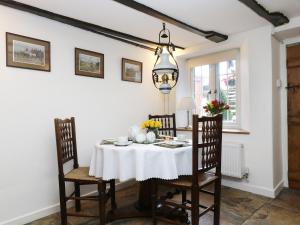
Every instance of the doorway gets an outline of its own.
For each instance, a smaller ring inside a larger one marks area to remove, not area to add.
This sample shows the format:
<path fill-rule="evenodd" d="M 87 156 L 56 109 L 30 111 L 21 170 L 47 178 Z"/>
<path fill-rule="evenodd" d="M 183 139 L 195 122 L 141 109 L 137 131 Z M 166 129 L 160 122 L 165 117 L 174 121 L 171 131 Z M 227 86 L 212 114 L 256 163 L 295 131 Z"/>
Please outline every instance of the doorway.
<path fill-rule="evenodd" d="M 300 189 L 300 44 L 287 47 L 287 80 L 288 84 L 287 89 L 287 96 L 288 134 L 288 174 L 289 188 Z"/>

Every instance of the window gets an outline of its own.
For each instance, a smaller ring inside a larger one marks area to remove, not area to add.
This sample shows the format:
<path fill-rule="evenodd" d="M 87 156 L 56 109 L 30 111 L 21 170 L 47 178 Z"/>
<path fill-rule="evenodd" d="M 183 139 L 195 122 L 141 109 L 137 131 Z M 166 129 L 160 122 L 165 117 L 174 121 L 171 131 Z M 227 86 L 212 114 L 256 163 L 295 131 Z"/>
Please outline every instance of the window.
<path fill-rule="evenodd" d="M 237 80 L 238 62 L 238 51 L 236 50 L 232 51 L 206 56 L 200 58 L 194 59 L 189 60 L 189 64 L 192 70 L 192 87 L 195 101 L 196 105 L 195 113 L 201 115 L 205 115 L 203 107 L 209 100 L 216 99 L 223 101 L 230 106 L 230 110 L 224 113 L 224 126 L 227 127 L 237 128 L 239 125 L 238 121 L 239 117 L 238 108 L 238 84 Z"/>

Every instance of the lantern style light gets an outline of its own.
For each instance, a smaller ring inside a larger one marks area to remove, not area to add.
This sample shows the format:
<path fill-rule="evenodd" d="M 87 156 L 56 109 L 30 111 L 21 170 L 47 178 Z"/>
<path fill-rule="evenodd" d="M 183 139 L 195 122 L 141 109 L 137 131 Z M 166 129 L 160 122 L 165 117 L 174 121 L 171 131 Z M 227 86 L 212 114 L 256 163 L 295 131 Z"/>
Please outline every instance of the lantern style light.
<path fill-rule="evenodd" d="M 156 49 L 155 54 L 157 58 L 152 71 L 152 77 L 155 87 L 159 89 L 163 94 L 169 94 L 172 88 L 176 86 L 178 80 L 179 72 L 178 65 L 172 53 L 175 51 L 175 46 L 171 43 L 170 38 L 170 31 L 165 28 L 165 23 L 163 23 L 163 28 L 159 34 L 159 45 Z"/>

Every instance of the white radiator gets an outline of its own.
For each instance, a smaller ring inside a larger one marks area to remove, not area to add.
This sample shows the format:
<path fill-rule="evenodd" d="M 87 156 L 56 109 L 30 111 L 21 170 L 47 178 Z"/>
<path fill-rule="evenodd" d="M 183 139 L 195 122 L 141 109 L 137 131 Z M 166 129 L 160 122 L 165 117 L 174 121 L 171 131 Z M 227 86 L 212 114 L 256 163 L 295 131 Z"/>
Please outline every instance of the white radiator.
<path fill-rule="evenodd" d="M 222 169 L 222 175 L 238 178 L 242 178 L 245 174 L 244 150 L 244 148 L 243 144 L 235 143 L 223 143 L 222 150 L 222 166 L 221 171 Z"/>

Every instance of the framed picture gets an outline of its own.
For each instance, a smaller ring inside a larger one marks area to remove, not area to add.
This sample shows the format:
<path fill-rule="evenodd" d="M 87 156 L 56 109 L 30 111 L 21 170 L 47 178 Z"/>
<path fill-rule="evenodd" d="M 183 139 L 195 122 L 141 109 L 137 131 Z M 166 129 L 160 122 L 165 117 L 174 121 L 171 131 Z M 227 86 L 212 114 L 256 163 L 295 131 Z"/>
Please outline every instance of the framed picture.
<path fill-rule="evenodd" d="M 92 77 L 100 78 L 104 78 L 104 54 L 99 53 L 91 51 L 75 48 L 75 74 L 78 75 Z"/>
<path fill-rule="evenodd" d="M 128 81 L 133 82 L 142 83 L 142 62 L 140 62 L 128 59 L 122 58 L 122 80 L 124 81 Z"/>
<path fill-rule="evenodd" d="M 10 33 L 6 32 L 6 62 L 7 66 L 11 67 L 15 67 L 27 69 L 40 70 L 50 72 L 50 42 L 32 38 Z"/>

